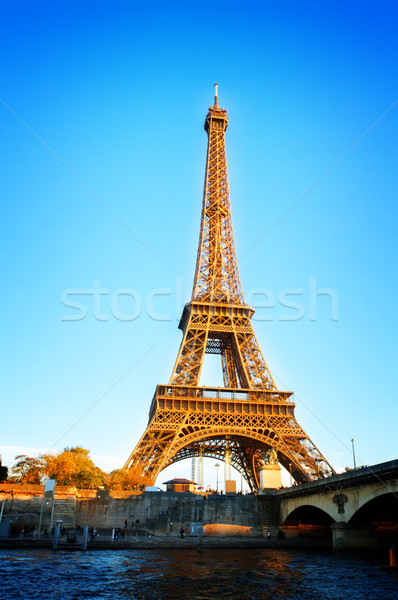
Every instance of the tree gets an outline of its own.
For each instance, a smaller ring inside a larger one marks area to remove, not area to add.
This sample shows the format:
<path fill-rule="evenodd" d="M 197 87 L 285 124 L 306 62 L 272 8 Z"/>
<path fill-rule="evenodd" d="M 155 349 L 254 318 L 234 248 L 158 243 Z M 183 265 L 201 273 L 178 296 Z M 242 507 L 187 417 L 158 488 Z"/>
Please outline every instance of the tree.
<path fill-rule="evenodd" d="M 14 458 L 18 462 L 12 467 L 11 471 L 12 475 L 9 479 L 12 483 L 29 484 L 40 484 L 43 474 L 44 474 L 45 462 L 42 457 L 36 458 L 25 455 L 19 455 Z"/>
<path fill-rule="evenodd" d="M 17 463 L 11 469 L 12 477 L 8 480 L 14 483 L 39 484 L 46 478 L 54 479 L 58 485 L 69 486 L 74 486 L 81 488 L 97 489 L 103 487 L 110 489 L 142 489 L 149 484 L 149 478 L 144 476 L 141 471 L 135 468 L 114 470 L 109 474 L 96 467 L 90 456 L 90 451 L 80 446 L 67 448 L 57 454 L 45 454 L 37 458 L 29 457 L 25 455 L 16 456 Z"/>
<path fill-rule="evenodd" d="M 58 454 L 54 455 L 49 454 L 42 457 L 45 462 L 44 472 L 50 479 L 55 479 L 58 485 L 71 486 L 75 486 L 79 488 L 88 488 L 95 489 L 101 487 L 106 474 L 100 469 L 95 466 L 90 456 L 90 452 L 79 446 L 66 448 Z"/>
<path fill-rule="evenodd" d="M 107 488 L 112 489 L 137 489 L 141 489 L 146 486 L 150 482 L 148 476 L 144 476 L 140 470 L 135 468 L 131 468 L 129 469 L 120 469 L 112 471 L 108 476 L 109 479 L 107 483 L 105 484 Z"/>

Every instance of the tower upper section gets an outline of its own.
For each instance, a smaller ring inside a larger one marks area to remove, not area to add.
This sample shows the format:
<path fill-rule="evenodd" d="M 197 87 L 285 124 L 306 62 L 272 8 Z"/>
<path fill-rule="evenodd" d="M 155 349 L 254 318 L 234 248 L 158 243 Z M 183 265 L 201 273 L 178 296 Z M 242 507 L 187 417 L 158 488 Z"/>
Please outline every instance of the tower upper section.
<path fill-rule="evenodd" d="M 200 235 L 195 276 L 192 294 L 192 301 L 231 303 L 244 305 L 244 299 L 240 279 L 235 249 L 229 193 L 227 161 L 225 143 L 225 133 L 228 123 L 227 110 L 219 107 L 218 102 L 217 83 L 214 106 L 210 107 L 205 122 L 204 127 L 208 135 L 207 154 Z"/>

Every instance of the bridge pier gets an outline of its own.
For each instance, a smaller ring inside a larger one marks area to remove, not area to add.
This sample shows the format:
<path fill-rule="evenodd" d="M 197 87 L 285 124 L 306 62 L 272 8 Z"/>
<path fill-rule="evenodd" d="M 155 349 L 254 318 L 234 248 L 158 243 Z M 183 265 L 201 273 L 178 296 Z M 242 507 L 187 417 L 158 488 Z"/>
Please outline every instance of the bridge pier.
<path fill-rule="evenodd" d="M 353 527 L 353 526 L 343 522 L 338 522 L 331 525 L 332 535 L 333 533 L 333 549 L 340 550 L 365 549 L 376 549 L 378 545 L 374 527 Z"/>

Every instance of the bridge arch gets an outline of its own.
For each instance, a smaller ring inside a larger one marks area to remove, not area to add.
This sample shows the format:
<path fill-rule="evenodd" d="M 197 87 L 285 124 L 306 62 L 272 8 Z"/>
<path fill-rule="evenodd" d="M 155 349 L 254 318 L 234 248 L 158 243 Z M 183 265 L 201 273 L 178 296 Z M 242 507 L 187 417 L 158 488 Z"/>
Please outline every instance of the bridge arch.
<path fill-rule="evenodd" d="M 381 482 L 379 485 L 372 484 L 368 485 L 364 485 L 361 489 L 361 493 L 359 497 L 355 498 L 356 502 L 356 508 L 355 512 L 351 516 L 351 520 L 354 516 L 358 512 L 370 502 L 386 496 L 390 494 L 396 498 L 397 504 L 396 510 L 398 511 L 398 480 L 396 480 L 391 482 L 387 485 Z"/>
<path fill-rule="evenodd" d="M 360 507 L 352 516 L 348 522 L 351 527 L 358 528 L 368 528 L 372 530 L 372 535 L 377 538 L 379 545 L 398 544 L 398 494 L 393 492 L 386 492 L 388 493 L 378 494 L 372 498 L 362 503 Z"/>
<path fill-rule="evenodd" d="M 290 520 L 302 517 L 306 520 L 313 516 L 314 522 L 328 522 L 330 526 L 335 520 L 332 510 L 329 510 L 323 506 L 321 507 L 319 502 L 317 499 L 307 498 L 304 504 L 302 499 L 297 499 L 295 502 L 290 500 L 288 504 L 282 502 L 281 509 L 281 524 L 285 523 Z"/>
<path fill-rule="evenodd" d="M 326 538 L 332 541 L 332 534 L 331 525 L 335 522 L 334 519 L 328 512 L 312 503 L 308 503 L 297 507 L 290 512 L 282 521 L 282 528 L 289 537 L 309 537 Z"/>

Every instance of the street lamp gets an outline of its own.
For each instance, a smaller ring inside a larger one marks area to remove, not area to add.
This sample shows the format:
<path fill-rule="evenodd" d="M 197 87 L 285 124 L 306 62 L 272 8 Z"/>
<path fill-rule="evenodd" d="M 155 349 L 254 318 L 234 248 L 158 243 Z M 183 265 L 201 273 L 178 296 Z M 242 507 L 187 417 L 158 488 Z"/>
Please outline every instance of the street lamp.
<path fill-rule="evenodd" d="M 217 462 L 215 465 L 217 477 L 216 484 L 216 491 L 218 494 L 218 470 L 220 466 Z"/>
<path fill-rule="evenodd" d="M 351 439 L 352 447 L 353 458 L 354 466 L 355 471 L 356 469 L 356 463 L 355 452 L 354 443 L 354 439 Z"/>
<path fill-rule="evenodd" d="M 2 505 L 0 515 L 0 526 L 1 524 L 1 523 L 3 515 L 4 507 L 7 500 L 6 499 L 2 501 Z"/>
<path fill-rule="evenodd" d="M 289 463 L 290 480 L 290 486 L 292 486 L 292 463 Z"/>

